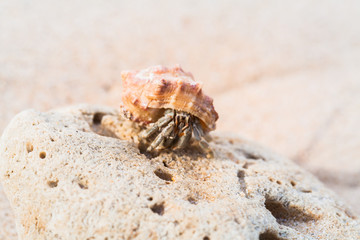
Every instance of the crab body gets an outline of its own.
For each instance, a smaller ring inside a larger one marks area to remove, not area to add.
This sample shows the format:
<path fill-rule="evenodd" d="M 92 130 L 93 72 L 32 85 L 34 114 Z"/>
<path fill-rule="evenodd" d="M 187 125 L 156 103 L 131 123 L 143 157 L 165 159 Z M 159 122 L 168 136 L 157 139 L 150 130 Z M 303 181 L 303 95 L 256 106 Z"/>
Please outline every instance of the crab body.
<path fill-rule="evenodd" d="M 152 151 L 158 148 L 183 148 L 187 146 L 193 135 L 195 141 L 203 148 L 207 148 L 207 143 L 204 138 L 208 132 L 214 130 L 216 126 L 215 123 L 219 116 L 213 107 L 213 99 L 203 94 L 201 84 L 195 81 L 191 73 L 184 72 L 178 65 L 171 68 L 160 66 L 151 67 L 140 71 L 128 71 L 122 72 L 123 86 L 122 100 L 125 111 L 131 120 L 144 123 L 148 128 L 139 135 L 141 139 L 152 139 L 147 151 Z"/>

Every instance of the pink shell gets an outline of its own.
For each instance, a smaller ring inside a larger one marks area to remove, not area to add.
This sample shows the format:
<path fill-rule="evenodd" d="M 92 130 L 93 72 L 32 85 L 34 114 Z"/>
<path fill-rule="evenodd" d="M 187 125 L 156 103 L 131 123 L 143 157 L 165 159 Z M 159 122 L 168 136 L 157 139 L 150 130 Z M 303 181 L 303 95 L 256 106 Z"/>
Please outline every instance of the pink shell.
<path fill-rule="evenodd" d="M 218 115 L 213 106 L 213 99 L 202 93 L 201 83 L 195 82 L 191 73 L 184 72 L 180 66 L 176 65 L 171 68 L 160 66 L 155 66 L 139 71 L 124 71 L 121 73 L 123 82 L 122 100 L 125 108 L 130 114 L 132 120 L 148 123 L 156 121 L 163 114 L 164 110 L 168 108 L 177 110 L 187 112 L 197 117 L 201 120 L 203 127 L 206 131 L 214 130 L 216 126 L 215 123 L 218 118 Z"/>

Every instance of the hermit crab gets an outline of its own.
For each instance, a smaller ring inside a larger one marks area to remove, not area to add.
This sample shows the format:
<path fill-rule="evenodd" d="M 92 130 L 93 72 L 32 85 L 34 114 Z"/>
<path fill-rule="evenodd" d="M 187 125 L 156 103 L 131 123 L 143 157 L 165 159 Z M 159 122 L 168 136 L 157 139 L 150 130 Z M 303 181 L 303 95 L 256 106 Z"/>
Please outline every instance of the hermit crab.
<path fill-rule="evenodd" d="M 178 64 L 173 67 L 155 66 L 139 71 L 122 71 L 123 90 L 122 95 L 123 107 L 125 114 L 130 120 L 142 123 L 145 129 L 139 135 L 140 141 L 146 142 L 146 152 L 158 151 L 164 149 L 182 149 L 193 143 L 198 145 L 201 149 L 207 153 L 211 153 L 207 140 L 209 132 L 215 129 L 218 115 L 214 108 L 212 99 L 203 93 L 201 84 L 195 81 L 191 73 L 185 72 Z"/>

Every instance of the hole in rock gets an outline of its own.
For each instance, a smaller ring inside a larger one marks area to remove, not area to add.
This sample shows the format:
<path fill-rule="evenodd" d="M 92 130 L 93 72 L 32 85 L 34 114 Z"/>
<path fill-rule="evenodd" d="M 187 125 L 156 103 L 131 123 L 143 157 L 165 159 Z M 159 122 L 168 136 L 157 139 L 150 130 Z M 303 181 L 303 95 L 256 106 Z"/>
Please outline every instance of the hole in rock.
<path fill-rule="evenodd" d="M 106 125 L 100 124 L 102 123 L 102 119 L 108 114 L 99 112 L 97 113 L 95 113 L 92 120 L 92 124 L 89 124 L 90 127 L 93 132 L 99 135 L 109 137 L 116 138 L 120 138 L 121 140 L 121 137 L 116 134 L 113 129 L 105 124 Z"/>
<path fill-rule="evenodd" d="M 46 152 L 40 152 L 39 157 L 42 159 L 46 158 Z"/>
<path fill-rule="evenodd" d="M 259 236 L 259 240 L 283 240 L 283 238 L 280 238 L 276 232 L 270 230 L 266 230 L 265 232 L 260 234 Z"/>
<path fill-rule="evenodd" d="M 240 190 L 246 194 L 247 196 L 246 189 L 247 189 L 245 179 L 245 171 L 243 170 L 239 170 L 237 173 L 238 180 L 240 185 Z"/>
<path fill-rule="evenodd" d="M 155 153 L 151 153 L 146 151 L 147 145 L 145 145 L 141 143 L 138 146 L 140 153 L 146 157 L 146 158 L 150 160 L 158 156 L 159 155 Z"/>
<path fill-rule="evenodd" d="M 355 220 L 356 219 L 358 218 L 348 209 L 347 208 L 344 212 L 348 217 Z"/>
<path fill-rule="evenodd" d="M 247 159 L 258 160 L 266 160 L 258 154 L 256 153 L 252 153 L 244 151 L 243 152 L 243 153 Z"/>
<path fill-rule="evenodd" d="M 84 190 L 88 189 L 88 182 L 87 178 L 81 175 L 78 175 L 73 181 L 73 183 L 77 184 L 81 189 L 86 189 Z"/>
<path fill-rule="evenodd" d="M 275 217 L 277 222 L 282 225 L 290 227 L 302 232 L 303 228 L 301 227 L 301 223 L 306 223 L 310 221 L 313 221 L 317 219 L 315 216 L 305 212 L 305 211 L 295 206 L 290 206 L 290 202 L 286 202 L 286 200 L 281 202 L 277 200 L 267 197 L 266 196 L 265 205 L 266 209 Z"/>
<path fill-rule="evenodd" d="M 98 112 L 94 114 L 93 119 L 93 124 L 97 125 L 101 124 L 102 118 L 104 117 L 105 113 Z"/>
<path fill-rule="evenodd" d="M 306 193 L 312 193 L 312 190 L 310 189 L 302 189 L 304 188 L 300 189 L 301 192 Z"/>
<path fill-rule="evenodd" d="M 187 199 L 189 203 L 196 205 L 197 204 L 197 200 L 193 197 L 189 196 Z"/>
<path fill-rule="evenodd" d="M 209 240 L 211 239 L 207 236 L 203 237 L 203 240 Z"/>
<path fill-rule="evenodd" d="M 249 167 L 250 166 L 256 164 L 253 162 L 245 162 L 243 166 L 241 166 L 245 169 L 248 169 Z"/>
<path fill-rule="evenodd" d="M 157 203 L 151 206 L 150 208 L 152 211 L 153 212 L 157 214 L 162 216 L 163 215 L 165 211 L 164 202 L 160 203 Z"/>
<path fill-rule="evenodd" d="M 27 152 L 29 153 L 33 151 L 33 145 L 32 144 L 28 142 L 26 145 Z"/>
<path fill-rule="evenodd" d="M 290 182 L 293 187 L 295 187 L 296 186 L 296 182 L 292 181 Z"/>
<path fill-rule="evenodd" d="M 241 148 L 236 148 L 235 151 L 240 154 L 241 154 L 246 158 L 250 160 L 264 160 L 265 162 L 265 158 L 260 155 L 260 154 L 255 152 L 251 152 Z"/>
<path fill-rule="evenodd" d="M 78 182 L 78 186 L 82 189 L 88 189 L 88 185 L 86 183 L 82 182 Z"/>
<path fill-rule="evenodd" d="M 169 166 L 165 160 L 163 162 L 164 167 L 170 168 L 169 167 Z"/>
<path fill-rule="evenodd" d="M 167 172 L 162 169 L 159 168 L 154 171 L 154 172 L 156 176 L 163 180 L 168 181 L 173 181 L 173 175 Z"/>
<path fill-rule="evenodd" d="M 54 181 L 47 181 L 48 186 L 51 188 L 57 187 L 58 185 L 58 180 Z"/>
<path fill-rule="evenodd" d="M 153 200 L 153 197 L 147 197 L 149 198 L 146 200 L 151 201 Z"/>
<path fill-rule="evenodd" d="M 244 179 L 245 175 L 245 171 L 243 170 L 239 170 L 237 174 L 237 177 L 240 179 Z"/>
<path fill-rule="evenodd" d="M 283 184 L 282 183 L 282 182 L 278 180 L 275 182 L 279 185 Z"/>

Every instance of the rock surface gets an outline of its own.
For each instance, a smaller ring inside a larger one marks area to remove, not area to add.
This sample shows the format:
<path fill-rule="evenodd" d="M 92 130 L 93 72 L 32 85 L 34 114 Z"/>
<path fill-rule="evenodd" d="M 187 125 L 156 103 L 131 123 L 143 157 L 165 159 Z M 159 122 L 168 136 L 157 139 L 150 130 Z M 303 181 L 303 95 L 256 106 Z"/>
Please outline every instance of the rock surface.
<path fill-rule="evenodd" d="M 211 145 L 215 152 L 215 158 L 207 159 L 195 148 L 179 152 L 167 152 L 153 158 L 142 154 L 131 139 L 136 140 L 137 126 L 120 117 L 114 109 L 103 107 L 84 105 L 42 113 L 31 109 L 17 115 L 5 130 L 0 142 L 1 180 L 14 212 L 20 239 L 116 239 L 125 238 L 148 239 L 334 239 L 357 239 L 360 234 L 359 220 L 336 196 L 314 177 L 291 162 L 239 137 L 215 135 Z"/>

